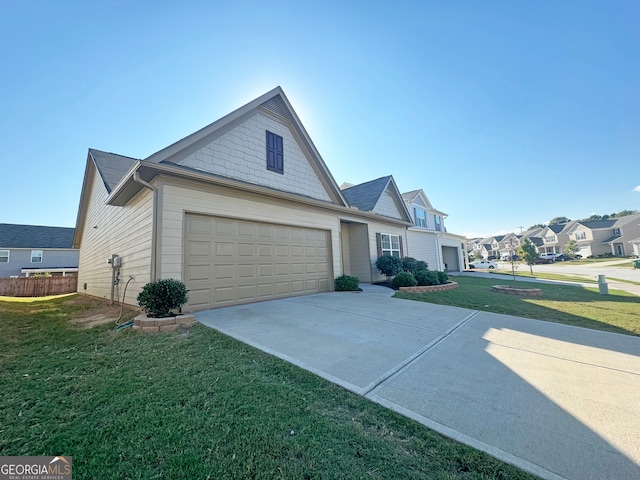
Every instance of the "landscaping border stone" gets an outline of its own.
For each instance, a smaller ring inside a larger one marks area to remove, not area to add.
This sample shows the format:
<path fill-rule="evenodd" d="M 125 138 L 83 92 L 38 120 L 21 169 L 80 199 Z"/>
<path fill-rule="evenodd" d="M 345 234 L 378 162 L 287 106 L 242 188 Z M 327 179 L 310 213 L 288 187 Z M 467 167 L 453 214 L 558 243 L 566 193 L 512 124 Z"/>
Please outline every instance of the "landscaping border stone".
<path fill-rule="evenodd" d="M 500 293 L 529 297 L 539 297 L 543 296 L 542 290 L 537 288 L 527 288 L 515 287 L 504 285 L 492 285 L 492 291 Z"/>
<path fill-rule="evenodd" d="M 431 292 L 444 291 L 450 290 L 458 288 L 459 284 L 456 282 L 450 282 L 443 284 L 439 285 L 419 286 L 404 287 L 400 287 L 399 290 L 404 292 L 415 293 Z"/>
<path fill-rule="evenodd" d="M 155 318 L 149 317 L 145 314 L 140 314 L 134 318 L 134 322 L 133 329 L 142 333 L 154 333 L 175 330 L 179 328 L 189 328 L 196 324 L 195 316 L 191 314 L 180 314 L 173 317 L 161 318 Z"/>

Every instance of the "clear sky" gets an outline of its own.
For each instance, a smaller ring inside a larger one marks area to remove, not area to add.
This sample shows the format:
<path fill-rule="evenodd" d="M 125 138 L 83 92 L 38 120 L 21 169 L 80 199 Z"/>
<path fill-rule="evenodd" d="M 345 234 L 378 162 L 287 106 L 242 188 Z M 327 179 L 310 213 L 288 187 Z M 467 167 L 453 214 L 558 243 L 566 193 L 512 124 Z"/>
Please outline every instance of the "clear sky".
<path fill-rule="evenodd" d="M 434 207 L 449 214 L 445 224 L 450 232 L 472 236 L 517 231 L 562 215 L 573 219 L 640 208 L 640 2 L 630 0 L 574 1 L 299 1 L 142 1 L 0 0 L 1 113 L 0 118 L 0 222 L 74 227 L 88 147 L 142 159 L 214 121 L 280 84 L 337 182 L 359 183 L 391 174 L 402 192 L 423 188 Z"/>

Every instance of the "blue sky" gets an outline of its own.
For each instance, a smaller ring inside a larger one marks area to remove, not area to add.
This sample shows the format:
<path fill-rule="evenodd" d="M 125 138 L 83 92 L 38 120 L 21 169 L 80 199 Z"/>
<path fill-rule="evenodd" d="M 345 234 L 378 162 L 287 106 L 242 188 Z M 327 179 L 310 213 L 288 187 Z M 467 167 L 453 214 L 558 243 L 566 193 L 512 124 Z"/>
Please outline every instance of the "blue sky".
<path fill-rule="evenodd" d="M 481 235 L 512 231 L 561 216 L 580 218 L 640 207 L 640 3 L 632 1 L 579 1 L 545 2 L 321 1 L 62 1 L 0 0 L 0 53 L 3 60 L 0 148 L 2 222 L 74 227 L 88 147 L 142 159 L 210 123 L 280 84 L 337 182 L 359 183 L 391 174 L 402 192 L 422 188 L 436 208 L 450 214 L 444 224 L 454 234 Z"/>

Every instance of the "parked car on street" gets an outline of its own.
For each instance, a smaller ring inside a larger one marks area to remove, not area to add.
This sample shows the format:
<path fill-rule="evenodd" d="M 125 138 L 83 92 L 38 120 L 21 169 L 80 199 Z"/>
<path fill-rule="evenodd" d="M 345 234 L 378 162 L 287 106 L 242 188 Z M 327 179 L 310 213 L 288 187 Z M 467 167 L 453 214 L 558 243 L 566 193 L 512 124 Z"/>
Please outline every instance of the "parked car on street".
<path fill-rule="evenodd" d="M 583 257 L 580 255 L 576 255 L 572 258 L 569 256 L 565 254 L 561 254 L 555 258 L 555 261 L 558 262 L 564 261 L 577 260 L 581 259 Z"/>
<path fill-rule="evenodd" d="M 561 254 L 553 253 L 542 253 L 541 255 L 540 253 L 540 258 L 549 259 L 553 262 Z"/>
<path fill-rule="evenodd" d="M 531 263 L 535 264 L 549 264 L 554 263 L 554 258 L 540 256 L 540 257 Z"/>
<path fill-rule="evenodd" d="M 501 258 L 502 261 L 519 261 L 520 259 L 521 258 L 517 255 L 510 255 L 512 256 L 507 255 L 503 255 Z"/>
<path fill-rule="evenodd" d="M 484 260 L 480 260 L 478 261 L 472 262 L 469 264 L 469 268 L 472 269 L 494 269 L 498 267 L 499 266 L 495 263 L 490 261 Z"/>

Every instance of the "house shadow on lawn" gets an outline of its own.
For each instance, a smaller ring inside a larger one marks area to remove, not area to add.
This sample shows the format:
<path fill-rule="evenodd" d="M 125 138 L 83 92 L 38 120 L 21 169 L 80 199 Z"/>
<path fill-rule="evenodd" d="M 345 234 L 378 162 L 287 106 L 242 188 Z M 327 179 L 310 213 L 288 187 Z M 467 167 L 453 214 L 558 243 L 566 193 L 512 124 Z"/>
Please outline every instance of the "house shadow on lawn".
<path fill-rule="evenodd" d="M 492 286 L 497 284 L 514 285 L 508 282 L 498 282 L 494 279 L 466 277 L 455 277 L 460 286 L 457 290 L 437 293 L 415 294 L 397 293 L 395 297 L 490 312 L 564 324 L 625 335 L 640 336 L 640 321 L 634 321 L 636 306 L 640 309 L 640 297 L 621 295 L 610 293 L 606 295 L 599 294 L 595 284 L 593 289 L 567 284 L 560 284 L 517 282 L 517 286 L 527 288 L 534 285 L 543 291 L 542 297 L 522 297 L 490 291 Z M 608 307 L 609 302 L 620 305 L 622 310 L 621 314 L 614 314 Z M 631 328 L 624 327 L 624 318 Z M 601 315 L 602 321 L 592 317 Z M 583 315 L 575 313 L 583 311 Z"/>

